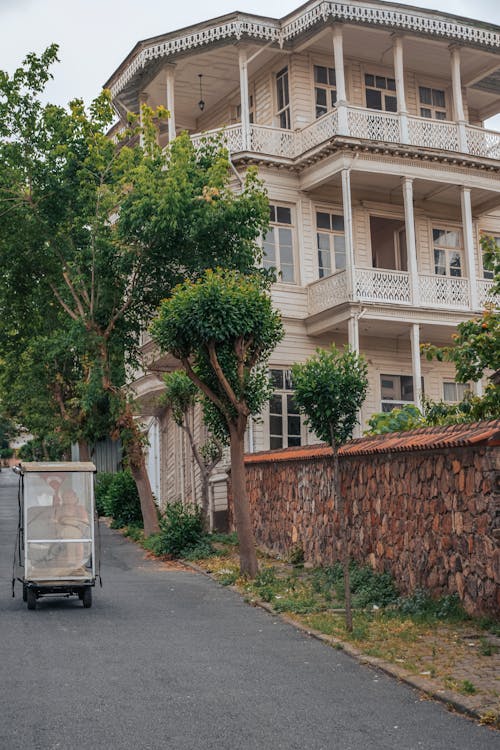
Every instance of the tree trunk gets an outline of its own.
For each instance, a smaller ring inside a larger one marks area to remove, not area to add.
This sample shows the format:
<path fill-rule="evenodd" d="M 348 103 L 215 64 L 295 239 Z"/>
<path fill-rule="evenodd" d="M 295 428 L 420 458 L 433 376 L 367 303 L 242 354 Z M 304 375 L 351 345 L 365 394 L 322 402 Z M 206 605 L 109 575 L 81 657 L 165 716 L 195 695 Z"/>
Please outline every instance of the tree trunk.
<path fill-rule="evenodd" d="M 251 523 L 246 485 L 246 478 L 244 462 L 244 427 L 230 426 L 231 479 L 235 524 L 239 542 L 240 568 L 241 574 L 253 578 L 257 575 L 258 569 L 254 537 Z"/>
<path fill-rule="evenodd" d="M 334 478 L 335 492 L 337 499 L 337 507 L 339 514 L 339 524 L 341 539 L 341 553 L 343 569 L 345 594 L 345 610 L 346 630 L 351 633 L 353 629 L 352 615 L 351 596 L 349 562 L 349 553 L 347 535 L 347 516 L 341 488 L 341 480 L 338 454 L 338 450 L 335 444 L 333 444 L 334 470 Z"/>
<path fill-rule="evenodd" d="M 209 513 L 209 474 L 205 469 L 200 467 L 201 475 L 201 496 L 202 508 L 204 523 L 205 530 L 209 530 L 210 526 Z"/>
<path fill-rule="evenodd" d="M 84 462 L 90 462 L 91 460 L 90 452 L 88 443 L 83 440 L 78 441 L 79 457 L 79 461 Z"/>

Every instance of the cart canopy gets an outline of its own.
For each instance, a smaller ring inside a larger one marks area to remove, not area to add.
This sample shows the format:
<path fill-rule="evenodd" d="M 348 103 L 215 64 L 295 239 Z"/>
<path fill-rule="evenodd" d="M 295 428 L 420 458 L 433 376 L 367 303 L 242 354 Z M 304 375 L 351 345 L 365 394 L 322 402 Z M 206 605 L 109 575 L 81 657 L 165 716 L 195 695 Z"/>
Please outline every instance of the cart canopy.
<path fill-rule="evenodd" d="M 32 472 L 96 472 L 96 466 L 91 462 L 24 462 L 19 465 L 23 473 Z"/>

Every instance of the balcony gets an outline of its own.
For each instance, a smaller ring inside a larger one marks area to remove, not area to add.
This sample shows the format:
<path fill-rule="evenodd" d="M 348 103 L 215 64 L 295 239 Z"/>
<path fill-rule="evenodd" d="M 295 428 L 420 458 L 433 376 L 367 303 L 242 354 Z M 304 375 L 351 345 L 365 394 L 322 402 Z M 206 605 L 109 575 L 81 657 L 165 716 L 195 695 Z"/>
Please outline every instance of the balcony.
<path fill-rule="evenodd" d="M 457 123 L 410 116 L 404 118 L 400 115 L 358 107 L 348 106 L 344 136 L 358 139 L 407 145 L 443 151 L 467 153 L 477 157 L 500 159 L 500 133 L 468 125 L 461 127 Z M 245 138 L 241 123 L 193 135 L 192 139 L 195 146 L 204 138 L 220 134 L 230 153 L 253 152 L 276 158 L 296 159 L 310 150 L 328 142 L 332 138 L 339 135 L 339 111 L 335 109 L 301 129 L 293 131 L 255 124 L 250 124 Z"/>
<path fill-rule="evenodd" d="M 412 301 L 410 278 L 408 272 L 379 269 L 367 269 L 355 268 L 354 273 L 354 294 L 349 293 L 347 273 L 344 269 L 308 285 L 308 315 L 314 315 L 348 302 L 369 302 L 382 304 L 411 306 L 416 304 L 420 307 L 448 310 L 473 311 L 471 305 L 469 279 L 436 275 L 418 275 L 418 301 Z M 478 307 L 483 308 L 485 304 L 494 302 L 494 298 L 491 294 L 492 281 L 478 279 L 477 284 Z"/>

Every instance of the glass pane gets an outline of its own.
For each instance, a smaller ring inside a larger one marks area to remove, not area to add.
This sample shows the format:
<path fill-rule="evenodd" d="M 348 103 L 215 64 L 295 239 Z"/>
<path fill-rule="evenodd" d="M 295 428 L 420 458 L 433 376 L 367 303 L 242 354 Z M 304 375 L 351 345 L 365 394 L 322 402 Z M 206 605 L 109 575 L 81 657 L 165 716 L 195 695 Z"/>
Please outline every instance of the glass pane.
<path fill-rule="evenodd" d="M 276 259 L 275 245 L 274 240 L 274 233 L 271 229 L 267 234 L 265 239 L 263 243 L 263 247 L 264 257 L 268 264 L 270 263 L 274 263 Z"/>
<path fill-rule="evenodd" d="M 420 112 L 421 117 L 430 118 L 432 118 L 432 111 L 429 109 L 425 108 L 422 108 L 421 107 Z"/>
<path fill-rule="evenodd" d="M 336 104 L 337 98 L 336 91 L 335 89 L 331 89 L 330 93 L 331 95 L 331 102 L 330 102 L 332 107 Z"/>
<path fill-rule="evenodd" d="M 461 247 L 461 233 L 457 231 L 446 231 L 446 246 L 450 248 L 454 248 Z"/>
<path fill-rule="evenodd" d="M 292 376 L 292 371 L 290 370 L 285 370 L 283 371 L 284 379 L 284 386 L 286 390 L 291 390 L 293 389 Z"/>
<path fill-rule="evenodd" d="M 283 429 L 282 418 L 281 416 L 271 415 L 270 418 L 270 435 L 283 435 Z"/>
<path fill-rule="evenodd" d="M 287 411 L 288 415 L 292 415 L 293 414 L 298 415 L 299 413 L 298 409 L 295 403 L 294 396 L 292 395 L 288 395 L 287 398 Z"/>
<path fill-rule="evenodd" d="M 332 215 L 332 229 L 335 231 L 343 232 L 344 230 L 344 217 L 340 215 Z"/>
<path fill-rule="evenodd" d="M 291 224 L 291 210 L 289 207 L 277 206 L 276 209 L 276 221 L 279 223 Z"/>
<path fill-rule="evenodd" d="M 432 96 L 431 89 L 427 87 L 419 87 L 419 90 L 420 102 L 424 104 L 432 104 Z"/>
<path fill-rule="evenodd" d="M 292 247 L 292 233 L 290 229 L 281 227 L 278 230 L 280 248 L 287 246 Z"/>
<path fill-rule="evenodd" d="M 331 68 L 328 68 L 328 81 L 329 85 L 334 86 L 336 86 L 336 76 L 335 69 Z"/>
<path fill-rule="evenodd" d="M 314 79 L 316 83 L 327 84 L 327 68 L 322 66 L 314 65 Z"/>
<path fill-rule="evenodd" d="M 315 114 L 316 118 L 322 117 L 322 116 L 326 114 L 328 110 L 326 106 L 324 107 L 316 106 L 315 110 Z"/>
<path fill-rule="evenodd" d="M 270 413 L 276 415 L 282 415 L 282 398 L 280 394 L 273 394 L 270 399 Z"/>
<path fill-rule="evenodd" d="M 456 383 L 447 383 L 443 383 L 443 388 L 444 400 L 453 402 L 457 400 L 456 387 Z"/>
<path fill-rule="evenodd" d="M 271 435 L 270 440 L 270 450 L 282 448 L 283 446 L 283 439 L 280 437 L 276 437 Z"/>
<path fill-rule="evenodd" d="M 437 111 L 435 113 L 435 119 L 440 120 L 446 120 L 446 114 L 445 112 Z"/>
<path fill-rule="evenodd" d="M 374 86 L 374 76 L 370 74 L 365 74 L 365 85 L 368 86 Z"/>
<path fill-rule="evenodd" d="M 450 255 L 450 276 L 461 277 L 461 257 L 460 253 L 456 252 L 452 252 Z"/>
<path fill-rule="evenodd" d="M 385 89 L 387 88 L 386 79 L 385 77 L 377 76 L 376 76 L 375 80 L 375 84 L 376 88 L 381 89 Z"/>
<path fill-rule="evenodd" d="M 323 229 L 330 229 L 330 214 L 322 212 L 316 212 L 316 223 L 318 228 Z"/>
<path fill-rule="evenodd" d="M 328 251 L 330 250 L 330 235 L 323 233 L 317 233 L 317 244 L 319 250 Z"/>
<path fill-rule="evenodd" d="M 326 107 L 327 103 L 327 93 L 326 89 L 320 88 L 315 88 L 315 92 L 316 104 L 317 105 L 324 107 Z"/>
<path fill-rule="evenodd" d="M 283 389 L 283 371 L 280 369 L 270 369 L 270 379 L 272 384 L 274 388 L 279 389 Z M 272 404 L 272 398 L 269 403 Z M 280 401 L 281 404 L 281 398 Z"/>
<path fill-rule="evenodd" d="M 292 447 L 301 445 L 301 440 L 300 436 L 294 436 L 290 435 L 288 439 L 288 446 Z"/>
<path fill-rule="evenodd" d="M 69 541 L 70 537 L 68 528 L 68 537 L 53 543 L 27 542 L 26 553 L 26 564 L 25 577 L 32 579 L 45 579 L 80 578 L 87 579 L 92 577 L 92 548 L 90 542 L 78 541 Z"/>
<path fill-rule="evenodd" d="M 330 253 L 325 251 L 318 251 L 319 278 L 322 278 L 331 274 L 330 257 Z"/>
<path fill-rule="evenodd" d="M 291 245 L 286 245 L 280 244 L 280 264 L 281 268 L 284 264 L 293 265 L 293 249 Z"/>
<path fill-rule="evenodd" d="M 385 110 L 389 112 L 397 112 L 397 98 L 392 96 L 385 96 Z"/>
<path fill-rule="evenodd" d="M 275 222 L 276 220 L 276 208 L 274 205 L 270 205 L 270 220 L 271 222 Z"/>
<path fill-rule="evenodd" d="M 444 91 L 432 89 L 432 102 L 434 106 L 438 107 L 445 108 L 445 95 Z"/>
<path fill-rule="evenodd" d="M 283 87 L 283 79 L 278 77 L 277 82 L 277 94 L 278 110 L 282 110 L 285 105 L 285 101 Z"/>
<path fill-rule="evenodd" d="M 335 235 L 334 238 L 334 246 L 335 254 L 345 254 L 345 236 L 343 235 Z"/>
<path fill-rule="evenodd" d="M 366 89 L 366 104 L 367 108 L 375 109 L 380 110 L 382 109 L 382 101 L 381 96 L 381 92 L 373 89 Z"/>
<path fill-rule="evenodd" d="M 435 274 L 442 275 L 446 275 L 446 271 L 445 252 L 442 250 L 434 249 Z"/>
<path fill-rule="evenodd" d="M 389 78 L 387 80 L 387 89 L 392 91 L 396 91 L 396 84 L 395 79 Z"/>
<path fill-rule="evenodd" d="M 433 241 L 434 245 L 443 245 L 443 247 L 446 243 L 446 231 L 442 229 L 433 229 Z"/>
<path fill-rule="evenodd" d="M 288 436 L 300 436 L 301 433 L 300 418 L 299 416 L 288 416 Z"/>
<path fill-rule="evenodd" d="M 285 129 L 290 129 L 290 114 L 288 109 L 287 109 L 280 113 L 279 120 L 279 122 L 280 128 Z"/>
<path fill-rule="evenodd" d="M 401 399 L 404 401 L 414 401 L 413 380 L 412 376 L 400 376 L 401 380 Z"/>
<path fill-rule="evenodd" d="M 295 280 L 294 275 L 294 268 L 293 264 L 283 263 L 283 261 L 280 265 L 280 269 L 281 279 L 284 283 L 294 283 Z"/>

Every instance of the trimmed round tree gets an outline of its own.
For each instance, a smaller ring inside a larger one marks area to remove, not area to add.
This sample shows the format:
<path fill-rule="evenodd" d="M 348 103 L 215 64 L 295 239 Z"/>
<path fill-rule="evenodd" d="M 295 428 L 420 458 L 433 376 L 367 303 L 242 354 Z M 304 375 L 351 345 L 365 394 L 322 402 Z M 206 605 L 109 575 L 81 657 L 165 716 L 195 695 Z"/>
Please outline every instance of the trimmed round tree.
<path fill-rule="evenodd" d="M 206 272 L 198 281 L 187 281 L 176 288 L 171 297 L 161 304 L 158 316 L 151 326 L 152 336 L 161 349 L 170 353 L 180 360 L 187 374 L 204 395 L 205 420 L 215 435 L 229 442 L 230 446 L 234 518 L 240 546 L 240 569 L 242 574 L 254 577 L 258 568 L 246 489 L 244 458 L 244 436 L 249 416 L 260 412 L 271 392 L 266 365 L 271 353 L 283 336 L 283 329 L 279 313 L 273 309 L 269 293 L 269 282 L 260 274 L 247 275 L 236 271 L 218 270 Z"/>
<path fill-rule="evenodd" d="M 367 365 L 364 357 L 346 347 L 340 352 L 333 344 L 329 350 L 317 349 L 315 354 L 303 364 L 295 364 L 292 369 L 292 375 L 295 393 L 294 398 L 299 409 L 307 418 L 306 422 L 314 431 L 318 437 L 331 445 L 333 451 L 334 469 L 334 486 L 341 531 L 342 555 L 344 573 L 346 612 L 346 628 L 352 631 L 352 618 L 349 573 L 349 554 L 347 534 L 347 517 L 341 485 L 338 454 L 339 447 L 349 439 L 358 421 L 359 410 L 365 398 L 368 384 L 367 375 Z"/>

